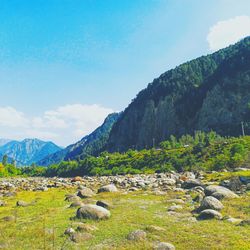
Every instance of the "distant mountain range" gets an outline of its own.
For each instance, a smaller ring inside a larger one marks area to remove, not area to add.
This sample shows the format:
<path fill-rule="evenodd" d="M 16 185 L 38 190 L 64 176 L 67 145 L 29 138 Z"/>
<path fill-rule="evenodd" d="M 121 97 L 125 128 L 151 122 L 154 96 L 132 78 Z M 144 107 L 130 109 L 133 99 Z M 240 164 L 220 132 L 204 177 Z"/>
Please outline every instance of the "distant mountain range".
<path fill-rule="evenodd" d="M 1 138 L 0 143 L 2 144 L 0 147 L 0 157 L 2 158 L 3 155 L 6 155 L 10 158 L 15 160 L 18 167 L 19 166 L 26 166 L 36 162 L 42 159 L 48 155 L 56 152 L 62 149 L 62 148 L 51 142 L 47 142 L 36 139 L 26 139 L 22 141 L 13 141 L 2 139 Z"/>
<path fill-rule="evenodd" d="M 95 130 L 90 134 L 82 138 L 81 140 L 74 144 L 70 145 L 64 149 L 63 149 L 48 156 L 39 161 L 37 161 L 37 165 L 42 166 L 47 166 L 58 163 L 61 161 L 82 159 L 89 155 L 97 156 L 102 150 L 106 144 L 111 130 L 114 124 L 118 119 L 120 117 L 120 113 L 114 113 L 109 115 L 108 115 L 103 124 Z"/>

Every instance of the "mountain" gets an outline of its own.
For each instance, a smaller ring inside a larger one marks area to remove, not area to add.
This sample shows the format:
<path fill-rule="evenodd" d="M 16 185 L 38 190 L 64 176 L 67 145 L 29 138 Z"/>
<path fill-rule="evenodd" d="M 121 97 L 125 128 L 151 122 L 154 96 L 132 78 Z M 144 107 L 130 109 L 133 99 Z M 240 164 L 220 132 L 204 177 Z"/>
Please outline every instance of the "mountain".
<path fill-rule="evenodd" d="M 96 156 L 103 148 L 105 146 L 109 136 L 109 134 L 114 124 L 118 119 L 120 117 L 120 113 L 114 113 L 109 115 L 108 115 L 103 124 L 90 134 L 82 138 L 81 140 L 74 144 L 70 145 L 64 149 L 52 154 L 37 162 L 37 165 L 44 166 L 48 166 L 52 164 L 58 163 L 64 160 L 71 160 L 84 159 L 87 155 L 91 155 Z"/>
<path fill-rule="evenodd" d="M 0 147 L 6 144 L 12 140 L 6 139 L 1 138 L 0 141 Z"/>
<path fill-rule="evenodd" d="M 4 145 L 0 147 L 0 153 L 1 155 L 5 155 L 5 154 L 9 157 L 15 159 L 16 162 L 18 166 L 29 165 L 38 161 L 50 154 L 58 151 L 62 149 L 61 148 L 51 142 L 46 142 L 36 139 L 26 139 L 22 141 L 11 141 Z"/>
<path fill-rule="evenodd" d="M 112 128 L 106 149 L 110 151 L 124 151 L 130 148 L 134 148 L 139 149 L 151 147 L 168 138 L 172 135 L 179 137 L 184 134 L 193 134 L 197 130 L 208 131 L 213 130 L 222 135 L 240 135 L 242 132 L 241 121 L 245 127 L 245 132 L 249 134 L 250 130 L 246 125 L 250 120 L 250 36 L 235 44 L 212 54 L 195 59 L 166 72 L 149 84 L 147 88 L 141 91 L 128 107 L 125 110 L 117 122 Z"/>

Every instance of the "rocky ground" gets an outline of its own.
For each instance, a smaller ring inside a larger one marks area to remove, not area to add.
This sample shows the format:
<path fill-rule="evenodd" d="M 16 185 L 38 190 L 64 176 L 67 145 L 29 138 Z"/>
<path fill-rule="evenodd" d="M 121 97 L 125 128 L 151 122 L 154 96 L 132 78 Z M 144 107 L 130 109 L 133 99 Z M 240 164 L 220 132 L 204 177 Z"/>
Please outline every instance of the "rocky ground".
<path fill-rule="evenodd" d="M 0 230 L 1 234 L 0 249 L 140 249 L 188 249 L 217 249 L 250 249 L 250 193 L 250 175 L 249 170 L 232 175 L 228 173 L 217 173 L 207 174 L 200 172 L 195 173 L 191 172 L 127 176 L 93 177 L 58 178 L 9 178 L 0 180 Z M 31 240 L 32 236 L 36 235 L 36 241 Z"/>

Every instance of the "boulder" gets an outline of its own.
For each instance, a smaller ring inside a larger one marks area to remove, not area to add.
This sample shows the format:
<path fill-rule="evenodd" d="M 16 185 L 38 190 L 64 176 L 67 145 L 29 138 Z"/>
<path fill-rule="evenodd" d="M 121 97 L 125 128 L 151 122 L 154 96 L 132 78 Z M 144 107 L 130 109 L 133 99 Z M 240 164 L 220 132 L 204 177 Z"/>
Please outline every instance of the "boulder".
<path fill-rule="evenodd" d="M 155 250 L 175 250 L 174 244 L 173 246 L 171 243 L 164 242 L 160 242 L 156 244 L 153 248 Z"/>
<path fill-rule="evenodd" d="M 80 224 L 80 226 L 79 224 L 76 230 L 76 231 L 81 232 L 90 232 L 98 230 L 98 228 L 93 225 L 87 224 Z"/>
<path fill-rule="evenodd" d="M 203 184 L 199 181 L 201 180 L 195 179 L 189 179 L 191 180 L 187 180 L 182 183 L 181 187 L 185 189 L 189 189 L 200 186 Z"/>
<path fill-rule="evenodd" d="M 219 210 L 223 209 L 223 204 L 217 199 L 211 196 L 208 196 L 204 198 L 201 203 L 200 208 L 199 206 L 198 211 L 200 211 L 208 209 L 216 210 L 220 211 Z"/>
<path fill-rule="evenodd" d="M 127 237 L 128 240 L 135 241 L 140 241 L 145 240 L 147 235 L 145 231 L 141 230 L 138 230 L 131 232 Z"/>
<path fill-rule="evenodd" d="M 106 209 L 102 207 L 95 205 L 84 205 L 78 209 L 76 215 L 77 218 L 80 219 L 88 219 L 97 220 L 108 219 L 111 215 L 111 213 Z"/>
<path fill-rule="evenodd" d="M 17 200 L 16 206 L 25 207 L 29 206 L 29 203 L 28 203 L 24 201 L 19 200 L 18 202 Z"/>
<path fill-rule="evenodd" d="M 111 208 L 111 206 L 108 202 L 104 201 L 97 201 L 96 204 L 98 206 L 100 206 L 104 208 L 109 209 Z"/>
<path fill-rule="evenodd" d="M 238 198 L 239 196 L 230 190 L 219 190 L 221 191 L 217 191 L 211 194 L 211 196 L 212 196 L 218 199 L 219 200 L 221 200 L 225 198 L 227 199 L 234 198 Z"/>
<path fill-rule="evenodd" d="M 83 198 L 90 198 L 95 195 L 94 194 L 94 193 L 91 189 L 87 188 L 82 188 L 84 189 L 79 190 L 77 194 L 78 197 Z"/>
<path fill-rule="evenodd" d="M 242 226 L 250 226 L 250 219 L 248 220 L 242 220 L 239 225 Z"/>
<path fill-rule="evenodd" d="M 88 233 L 80 233 L 76 232 L 78 233 L 73 233 L 70 238 L 73 242 L 78 243 L 82 243 L 93 238 L 93 235 L 92 235 Z"/>
<path fill-rule="evenodd" d="M 210 185 L 205 188 L 205 193 L 208 197 L 209 196 L 216 192 L 222 193 L 226 194 L 226 192 L 229 197 L 231 193 L 232 196 L 236 195 L 232 192 L 232 191 L 225 187 L 216 185 Z"/>
<path fill-rule="evenodd" d="M 67 228 L 64 233 L 66 235 L 71 235 L 76 232 L 75 231 L 73 228 Z"/>
<path fill-rule="evenodd" d="M 75 202 L 71 203 L 70 208 L 73 207 L 80 207 L 84 204 L 80 201 L 73 201 Z"/>
<path fill-rule="evenodd" d="M 113 184 L 108 184 L 110 185 L 102 186 L 102 187 L 98 189 L 98 193 L 107 192 L 117 192 L 118 191 L 115 185 Z"/>
<path fill-rule="evenodd" d="M 222 218 L 221 212 L 220 214 L 218 211 L 217 211 L 210 209 L 205 209 L 207 210 L 203 210 L 199 215 L 197 218 L 199 220 L 215 219 L 221 220 Z"/>
<path fill-rule="evenodd" d="M 2 206 L 6 206 L 7 204 L 8 203 L 2 200 L 0 200 L 0 208 Z"/>

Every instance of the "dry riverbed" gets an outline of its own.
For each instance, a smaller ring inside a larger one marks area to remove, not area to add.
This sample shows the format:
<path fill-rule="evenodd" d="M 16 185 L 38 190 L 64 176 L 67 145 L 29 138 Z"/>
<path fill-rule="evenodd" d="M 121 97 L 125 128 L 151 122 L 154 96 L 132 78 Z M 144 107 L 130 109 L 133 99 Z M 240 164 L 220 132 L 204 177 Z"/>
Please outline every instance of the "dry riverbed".
<path fill-rule="evenodd" d="M 178 249 L 250 249 L 250 194 L 247 183 L 239 183 L 237 177 L 230 181 L 232 174 L 224 173 L 202 174 L 184 173 L 180 174 L 173 173 L 165 174 L 109 177 L 91 177 L 68 179 L 53 178 L 49 179 L 39 178 L 0 179 L 0 249 Z M 249 170 L 232 175 L 239 176 L 250 176 Z M 230 188 L 238 188 L 230 192 Z"/>

